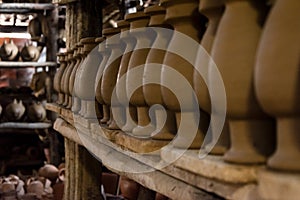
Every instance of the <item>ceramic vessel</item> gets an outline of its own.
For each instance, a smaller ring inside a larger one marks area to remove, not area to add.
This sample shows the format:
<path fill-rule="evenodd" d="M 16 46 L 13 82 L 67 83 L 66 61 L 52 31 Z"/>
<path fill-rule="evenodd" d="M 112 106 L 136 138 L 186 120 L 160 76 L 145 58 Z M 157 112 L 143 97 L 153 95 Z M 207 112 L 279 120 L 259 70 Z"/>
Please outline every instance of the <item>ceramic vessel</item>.
<path fill-rule="evenodd" d="M 44 106 L 43 106 L 41 102 L 33 102 L 31 106 L 28 107 L 28 116 L 30 120 L 30 121 L 37 122 L 41 122 L 46 120 L 46 110 Z"/>
<path fill-rule="evenodd" d="M 124 44 L 120 40 L 120 28 L 109 28 L 103 30 L 103 34 L 106 38 L 105 42 L 107 47 L 111 49 L 111 53 L 103 72 L 101 87 L 101 93 L 104 103 L 110 107 L 110 119 L 107 123 L 109 129 L 119 129 L 119 126 L 114 119 L 114 117 L 119 117 L 120 120 L 124 119 L 123 114 L 124 116 L 124 111 L 117 98 L 112 99 L 113 92 L 115 88 L 118 73 L 121 59 L 124 51 Z M 124 122 L 118 121 L 121 126 L 125 123 Z M 115 115 L 112 114 L 113 108 Z"/>
<path fill-rule="evenodd" d="M 134 50 L 131 55 L 128 65 L 128 70 L 126 74 L 126 89 L 127 97 L 131 105 L 137 107 L 137 117 L 138 125 L 132 130 L 132 134 L 139 137 L 148 137 L 151 133 L 150 118 L 148 112 L 149 108 L 145 101 L 143 93 L 142 82 L 143 75 L 145 62 L 151 46 L 153 42 L 154 38 L 154 33 L 149 32 L 144 28 L 148 26 L 150 16 L 142 12 L 137 12 L 125 16 L 126 21 L 130 22 L 130 33 L 136 40 L 136 44 Z M 138 67 L 138 71 L 136 72 L 133 70 Z M 135 89 L 136 85 L 139 88 Z M 134 92 L 131 94 L 129 93 Z"/>
<path fill-rule="evenodd" d="M 125 48 L 124 53 L 120 62 L 119 73 L 118 71 L 116 90 L 116 94 L 119 101 L 123 108 L 125 108 L 125 119 L 124 126 L 120 127 L 124 132 L 131 133 L 133 128 L 136 126 L 137 120 L 136 108 L 129 104 L 129 99 L 127 98 L 126 87 L 126 75 L 128 68 L 128 64 L 133 50 L 134 50 L 136 43 L 136 39 L 131 35 L 129 30 L 130 28 L 130 24 L 129 22 L 125 20 L 120 20 L 122 21 L 118 21 L 118 26 L 121 30 L 120 37 L 121 41 L 125 44 Z"/>
<path fill-rule="evenodd" d="M 200 43 L 201 36 L 204 31 L 205 18 L 198 13 L 198 6 L 199 2 L 196 0 L 181 1 L 161 0 L 161 5 L 166 8 L 166 22 L 173 26 L 175 31 L 183 34 L 190 39 L 194 39 L 193 46 L 187 45 L 185 40 L 182 40 L 181 34 L 173 34 L 167 49 L 180 51 L 188 57 L 190 62 L 186 59 L 169 51 L 166 52 L 164 59 L 161 76 L 161 81 L 164 86 L 168 86 L 176 88 L 178 90 L 177 94 L 172 93 L 169 88 L 161 87 L 163 101 L 167 108 L 175 113 L 178 133 L 177 132 L 176 140 L 173 141 L 173 145 L 178 148 L 199 148 L 202 144 L 208 125 L 209 118 L 208 114 L 201 111 L 200 110 L 201 120 L 197 120 L 197 116 L 194 109 L 199 106 L 193 104 L 194 101 L 192 87 L 194 68 L 194 63 L 196 59 L 197 50 L 199 46 L 197 43 Z M 181 76 L 174 79 L 174 75 L 170 73 L 170 70 L 175 70 Z M 188 85 L 178 84 L 179 78 L 184 79 Z M 178 99 L 182 99 L 181 106 L 179 103 Z M 195 131 L 190 131 L 192 126 Z"/>
<path fill-rule="evenodd" d="M 62 77 L 65 71 L 67 65 L 66 58 L 66 53 L 60 53 L 57 55 L 59 60 L 60 64 L 59 68 L 54 77 L 53 84 L 54 89 L 57 93 L 58 91 L 58 98 L 56 103 L 59 105 L 63 104 L 64 96 L 62 92 L 61 85 Z"/>
<path fill-rule="evenodd" d="M 39 59 L 40 55 L 40 49 L 39 51 L 38 47 L 25 43 L 25 44 L 20 53 L 21 57 L 23 61 L 30 61 L 35 62 Z"/>
<path fill-rule="evenodd" d="M 25 112 L 25 107 L 20 99 L 18 102 L 17 99 L 14 99 L 13 102 L 12 102 L 6 106 L 5 110 L 5 114 L 6 118 L 10 121 L 20 121 L 22 118 Z"/>
<path fill-rule="evenodd" d="M 219 25 L 212 49 L 212 57 L 215 62 L 218 69 L 222 76 L 226 92 L 227 100 L 227 114 L 229 123 L 231 147 L 224 155 L 225 161 L 245 164 L 262 163 L 266 161 L 266 157 L 271 154 L 274 148 L 274 141 L 273 132 L 274 130 L 273 121 L 262 111 L 254 94 L 253 77 L 256 52 L 262 29 L 262 25 L 264 21 L 265 11 L 264 2 L 258 1 L 245 0 L 233 1 L 229 0 L 224 2 L 226 7 Z M 209 84 L 214 84 L 214 77 L 212 73 L 209 73 Z M 216 113 L 218 113 L 218 104 L 216 108 Z M 234 59 L 227 59 L 230 57 L 234 57 Z"/>
<path fill-rule="evenodd" d="M 102 61 L 102 57 L 96 47 L 100 41 L 99 40 L 95 41 L 95 38 L 85 38 L 80 41 L 84 46 L 84 54 L 86 54 L 86 58 L 83 60 L 81 65 L 79 65 L 76 75 L 75 95 L 81 100 L 81 107 L 86 107 L 86 112 L 79 112 L 85 118 L 96 118 L 95 107 L 95 88 L 94 88 L 96 76 L 99 69 L 99 65 Z"/>
<path fill-rule="evenodd" d="M 31 20 L 30 21 L 28 25 L 28 29 L 27 27 L 29 34 L 30 32 L 31 37 L 40 37 L 42 34 L 41 23 L 38 17 L 35 17 Z"/>
<path fill-rule="evenodd" d="M 160 84 L 161 69 L 167 47 L 172 36 L 172 30 L 167 31 L 165 28 L 171 28 L 166 24 L 164 22 L 166 10 L 161 6 L 155 5 L 145 9 L 144 12 L 152 17 L 150 17 L 149 27 L 154 27 L 153 31 L 155 35 L 155 39 L 149 52 L 146 59 L 143 77 L 143 92 L 146 103 L 150 107 L 157 104 L 163 106 L 163 102 L 162 98 L 161 89 L 162 86 L 158 84 L 149 84 L 147 83 L 155 81 Z M 175 117 L 174 113 L 169 110 L 166 110 L 167 114 L 165 124 L 163 119 L 165 108 L 161 107 L 155 110 L 155 116 L 153 121 L 147 126 L 150 126 L 149 131 L 153 139 L 157 139 L 168 140 L 173 138 L 176 132 L 176 128 Z"/>
<path fill-rule="evenodd" d="M 120 182 L 120 190 L 121 194 L 125 199 L 132 200 L 137 200 L 139 191 L 139 184 L 128 178 L 124 176 L 122 176 Z"/>
<path fill-rule="evenodd" d="M 208 90 L 208 86 L 204 80 L 205 78 L 208 84 L 208 73 L 209 65 L 212 60 L 210 55 L 212 47 L 216 34 L 220 20 L 224 11 L 224 0 L 201 0 L 199 4 L 199 12 L 208 18 L 208 25 L 204 34 L 201 41 L 201 48 L 198 49 L 198 54 L 195 66 L 196 68 L 193 79 L 194 88 L 196 93 L 198 102 L 201 109 L 210 114 L 211 114 L 211 108 L 210 95 Z M 211 133 L 212 135 L 210 143 L 205 146 L 206 150 L 211 154 L 224 154 L 229 146 L 229 127 L 228 122 L 225 122 L 222 132 L 220 136 L 216 131 L 215 126 L 223 126 L 218 123 L 213 123 L 211 129 Z M 200 70 L 201 76 L 199 73 Z"/>
<path fill-rule="evenodd" d="M 10 39 L 8 43 L 5 39 L 0 49 L 0 56 L 2 61 L 17 61 L 19 58 L 19 52 L 18 47 L 14 44 L 13 40 Z"/>
<path fill-rule="evenodd" d="M 39 176 L 46 178 L 53 182 L 55 182 L 57 179 L 59 175 L 59 171 L 57 167 L 51 164 L 45 164 L 44 166 L 40 168 L 38 172 Z"/>
<path fill-rule="evenodd" d="M 271 10 L 265 25 L 260 42 L 259 48 L 257 54 L 257 59 L 255 71 L 255 88 L 258 99 L 264 111 L 276 118 L 277 128 L 277 144 L 276 151 L 268 161 L 268 166 L 273 169 L 291 171 L 300 171 L 299 151 L 300 145 L 299 141 L 300 137 L 299 133 L 300 127 L 300 105 L 299 107 L 300 97 L 299 91 L 300 85 L 299 69 L 300 55 L 300 49 L 298 44 L 300 40 L 300 13 L 298 12 L 300 8 L 300 2 L 291 0 L 276 0 Z"/>

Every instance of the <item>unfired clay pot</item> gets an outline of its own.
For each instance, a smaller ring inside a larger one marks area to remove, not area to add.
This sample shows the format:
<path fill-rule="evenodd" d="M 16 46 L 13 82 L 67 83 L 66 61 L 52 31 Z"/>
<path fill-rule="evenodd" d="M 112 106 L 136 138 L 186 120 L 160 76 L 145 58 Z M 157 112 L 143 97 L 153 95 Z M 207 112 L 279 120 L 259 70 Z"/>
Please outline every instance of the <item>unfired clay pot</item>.
<path fill-rule="evenodd" d="M 98 48 L 95 48 L 97 45 L 99 41 L 95 42 L 95 38 L 85 38 L 81 40 L 81 42 L 84 46 L 84 51 L 87 55 L 85 59 L 79 67 L 76 73 L 76 84 L 75 86 L 76 90 L 74 91 L 76 96 L 80 98 L 82 106 L 85 104 L 86 110 L 86 112 L 80 114 L 86 118 L 96 118 L 95 107 L 95 90 L 94 85 L 98 69 L 100 64 L 102 60 L 102 58 L 98 50 Z M 90 39 L 91 41 L 87 40 Z"/>
<path fill-rule="evenodd" d="M 101 125 L 102 124 L 106 124 L 108 122 L 110 115 L 110 110 L 109 108 L 105 103 L 102 97 L 101 92 L 101 88 L 103 73 L 103 71 L 105 67 L 110 56 L 111 49 L 109 48 L 105 45 L 105 41 L 103 41 L 104 37 L 100 37 L 102 38 L 97 38 L 95 41 L 100 43 L 99 46 L 98 50 L 100 55 L 101 55 L 102 59 L 101 64 L 100 62 L 96 77 L 95 86 L 95 96 L 97 101 L 97 105 L 94 106 L 98 107 L 96 111 L 98 113 L 97 116 L 100 120 Z"/>
<path fill-rule="evenodd" d="M 161 91 L 161 87 L 164 87 L 157 84 L 147 84 L 147 82 L 155 81 L 159 83 L 161 78 L 161 69 L 165 54 L 164 50 L 168 48 L 167 47 L 172 36 L 172 31 L 167 31 L 163 29 L 157 29 L 159 28 L 168 28 L 168 25 L 164 23 L 165 13 L 165 9 L 161 6 L 156 5 L 146 8 L 144 12 L 151 16 L 149 24 L 149 27 L 156 27 L 158 28 L 153 30 L 155 35 L 155 39 L 149 52 L 146 61 L 143 77 L 143 92 L 146 103 L 150 106 L 157 104 L 163 106 L 163 103 Z M 164 107 L 155 109 L 155 117 L 153 121 L 149 126 L 152 133 L 151 136 L 153 139 L 157 139 L 168 140 L 173 138 L 176 132 L 175 114 L 167 109 L 166 123 L 165 121 L 164 125 L 162 117 L 164 114 Z M 159 64 L 153 67 L 152 63 Z"/>
<path fill-rule="evenodd" d="M 219 25 L 212 49 L 212 57 L 216 64 L 222 76 L 226 91 L 227 99 L 227 114 L 229 123 L 231 146 L 224 156 L 225 161 L 246 164 L 262 163 L 266 161 L 266 157 L 271 154 L 274 149 L 274 126 L 273 122 L 260 108 L 254 94 L 253 77 L 256 52 L 262 29 L 262 25 L 264 20 L 265 8 L 262 1 L 242 0 L 235 1 L 227 0 L 225 2 L 226 8 Z M 214 77 L 212 73 L 209 73 L 209 84 L 214 84 Z M 218 106 L 215 111 L 218 112 Z"/>
<path fill-rule="evenodd" d="M 127 97 L 126 89 L 126 74 L 128 69 L 128 65 L 132 52 L 133 51 L 136 44 L 136 39 L 131 35 L 129 30 L 130 28 L 130 23 L 125 20 L 120 20 L 122 21 L 118 21 L 118 26 L 121 30 L 120 37 L 121 41 L 124 42 L 125 46 L 126 46 L 121 60 L 118 74 L 117 79 L 117 83 L 121 84 L 116 85 L 116 94 L 120 103 L 125 109 L 125 120 L 124 124 L 121 128 L 124 132 L 131 133 L 133 128 L 136 126 L 137 120 L 136 108 L 129 104 L 129 100 Z M 120 83 L 121 78 L 124 80 L 122 83 Z"/>
<path fill-rule="evenodd" d="M 0 48 L 0 56 L 2 61 L 17 61 L 19 57 L 19 52 L 18 47 L 14 44 L 13 40 L 10 39 L 8 43 L 5 39 L 4 42 Z"/>
<path fill-rule="evenodd" d="M 67 51 L 66 59 L 67 65 L 65 70 L 62 76 L 61 85 L 61 89 L 64 94 L 64 101 L 62 105 L 62 106 L 66 106 L 68 105 L 69 97 L 68 93 L 69 85 L 69 78 L 72 71 L 72 69 L 74 65 L 74 60 L 72 59 L 74 51 L 74 49 Z"/>
<path fill-rule="evenodd" d="M 19 103 L 16 98 L 15 100 L 14 98 L 13 102 L 12 102 L 6 106 L 5 110 L 5 114 L 6 118 L 10 121 L 17 121 L 21 120 L 25 112 L 25 107 L 20 99 Z"/>
<path fill-rule="evenodd" d="M 38 47 L 31 45 L 30 45 L 26 43 L 22 49 L 20 53 L 21 57 L 23 61 L 32 61 L 34 62 L 38 60 L 40 56 L 40 51 Z"/>
<path fill-rule="evenodd" d="M 196 116 L 193 105 L 193 91 L 187 90 L 186 86 L 182 86 L 182 84 L 178 84 L 178 78 L 174 78 L 174 76 L 168 72 L 168 69 L 173 69 L 177 71 L 188 84 L 192 87 L 194 68 L 194 66 L 185 59 L 180 56 L 167 51 L 165 55 L 162 70 L 161 79 L 162 85 L 174 85 L 180 92 L 174 95 L 167 87 L 161 87 L 163 100 L 164 103 L 168 109 L 176 113 L 176 118 L 177 128 L 182 127 L 183 132 L 178 133 L 176 140 L 173 141 L 173 145 L 178 148 L 199 148 L 202 144 L 208 125 L 209 118 L 208 114 L 200 111 L 201 118 L 200 123 L 197 123 Z M 199 35 L 202 35 L 204 31 L 205 18 L 198 13 L 198 6 L 199 2 L 196 0 L 181 1 L 177 0 L 161 0 L 161 5 L 166 8 L 166 22 L 172 25 L 175 31 L 185 34 L 187 37 L 191 38 L 196 42 L 200 42 Z M 192 63 L 196 60 L 196 54 L 198 46 L 193 47 L 186 44 L 186 42 L 174 34 L 169 44 L 168 49 L 174 50 L 176 49 L 187 53 Z M 176 97 L 183 99 L 181 106 Z M 190 130 L 191 127 L 195 127 L 195 132 Z"/>
<path fill-rule="evenodd" d="M 271 10 L 265 25 L 257 54 L 257 59 L 255 71 L 255 87 L 257 96 L 264 111 L 276 118 L 277 126 L 277 147 L 275 153 L 268 161 L 268 166 L 273 169 L 291 171 L 300 171 L 300 163 L 299 159 L 300 155 L 300 136 L 299 132 L 300 128 L 300 75 L 300 50 L 299 46 L 300 38 L 300 2 L 291 0 L 277 0 Z"/>
<path fill-rule="evenodd" d="M 130 22 L 130 33 L 136 40 L 136 44 L 134 50 L 131 55 L 128 65 L 128 71 L 126 77 L 126 90 L 127 96 L 131 105 L 137 107 L 137 115 L 138 125 L 132 131 L 132 135 L 138 136 L 147 137 L 151 131 L 151 126 L 149 126 L 150 120 L 149 113 L 148 115 L 149 108 L 145 101 L 142 88 L 142 82 L 144 67 L 145 62 L 150 49 L 143 46 L 150 47 L 154 39 L 154 35 L 143 28 L 147 26 L 149 22 L 149 16 L 143 12 L 137 12 L 125 16 L 126 21 Z M 139 67 L 139 73 L 134 73 L 129 71 L 135 69 L 133 68 Z M 135 91 L 135 85 L 139 86 Z M 131 96 L 130 91 L 134 91 Z"/>
<path fill-rule="evenodd" d="M 61 53 L 57 55 L 59 59 L 60 65 L 60 66 L 54 77 L 53 84 L 54 89 L 57 93 L 58 91 L 58 98 L 56 103 L 59 105 L 61 105 L 63 103 L 64 97 L 62 92 L 61 85 L 62 77 L 65 71 L 66 67 L 66 53 Z"/>
<path fill-rule="evenodd" d="M 28 108 L 28 116 L 31 121 L 36 122 L 40 122 L 45 121 L 46 117 L 46 110 L 44 106 L 43 106 L 41 102 L 33 102 Z"/>
<path fill-rule="evenodd" d="M 122 117 L 124 112 L 120 104 L 116 98 L 113 99 L 116 101 L 112 101 L 113 90 L 114 90 L 116 83 L 118 73 L 121 59 L 124 51 L 124 45 L 121 43 L 119 35 L 115 35 L 120 33 L 120 29 L 118 28 L 108 28 L 103 30 L 103 34 L 106 38 L 106 46 L 111 49 L 110 57 L 109 57 L 106 65 L 103 71 L 103 73 L 101 85 L 101 95 L 103 100 L 106 105 L 110 107 L 111 110 L 110 119 L 107 123 L 108 124 L 108 128 L 113 129 L 119 129 L 119 127 L 116 123 L 112 114 L 112 109 L 115 109 L 115 112 L 121 120 L 123 118 L 125 117 Z"/>
<path fill-rule="evenodd" d="M 208 113 L 211 113 L 211 105 L 208 87 L 204 81 L 204 77 L 208 82 L 208 72 L 210 60 L 210 56 L 211 50 L 213 44 L 220 20 L 224 11 L 224 0 L 201 0 L 199 4 L 199 12 L 208 18 L 208 25 L 206 30 L 202 38 L 201 43 L 202 48 L 200 48 L 198 54 L 195 66 L 202 74 L 200 75 L 198 71 L 194 71 L 194 78 L 193 82 L 199 105 L 201 109 Z M 229 126 L 227 121 L 225 123 L 221 134 L 218 139 L 218 133 L 216 133 L 214 125 L 218 126 L 220 124 L 214 123 L 211 129 L 212 138 L 210 143 L 206 145 L 206 149 L 212 154 L 224 154 L 229 146 Z"/>

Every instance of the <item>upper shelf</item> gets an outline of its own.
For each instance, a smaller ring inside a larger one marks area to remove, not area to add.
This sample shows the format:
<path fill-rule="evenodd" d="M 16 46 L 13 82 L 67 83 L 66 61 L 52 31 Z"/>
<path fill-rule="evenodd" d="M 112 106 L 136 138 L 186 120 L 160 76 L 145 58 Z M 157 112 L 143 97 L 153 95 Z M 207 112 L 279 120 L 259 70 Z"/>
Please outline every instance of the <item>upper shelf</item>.
<path fill-rule="evenodd" d="M 0 13 L 28 13 L 40 11 L 49 10 L 53 10 L 55 7 L 56 6 L 50 3 L 1 3 L 0 6 Z"/>
<path fill-rule="evenodd" d="M 54 62 L 20 62 L 22 61 L 18 62 L 12 62 L 4 61 L 0 61 L 0 68 L 23 68 L 34 67 L 32 68 L 41 67 L 54 67 L 58 65 Z"/>

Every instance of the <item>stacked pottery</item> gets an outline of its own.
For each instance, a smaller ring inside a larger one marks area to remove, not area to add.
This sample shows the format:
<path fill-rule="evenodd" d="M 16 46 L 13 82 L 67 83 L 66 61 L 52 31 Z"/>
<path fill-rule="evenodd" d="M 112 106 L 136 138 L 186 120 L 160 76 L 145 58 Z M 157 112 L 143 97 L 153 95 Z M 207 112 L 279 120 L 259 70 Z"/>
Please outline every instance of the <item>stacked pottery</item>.
<path fill-rule="evenodd" d="M 146 102 L 150 107 L 157 104 L 159 105 L 163 105 L 161 90 L 161 86 L 159 84 L 161 80 L 161 71 L 162 65 L 167 47 L 172 36 L 172 31 L 164 28 L 168 28 L 168 25 L 164 24 L 165 12 L 166 12 L 164 8 L 160 6 L 155 5 L 147 8 L 143 11 L 151 16 L 149 24 L 149 27 L 155 27 L 151 30 L 153 30 L 155 34 L 155 39 L 149 52 L 146 60 L 143 77 L 143 92 Z M 168 140 L 173 138 L 176 130 L 175 117 L 173 112 L 167 110 L 167 114 L 165 124 L 163 118 L 165 112 L 163 107 L 155 109 L 155 116 L 153 121 L 151 121 L 150 127 L 151 135 L 150 135 L 153 139 L 157 139 Z M 154 82 L 157 84 L 149 84 L 149 82 Z"/>
<path fill-rule="evenodd" d="M 257 54 L 255 73 L 255 87 L 257 96 L 261 106 L 265 112 L 276 118 L 277 126 L 277 147 L 275 152 L 268 161 L 268 166 L 273 169 L 291 171 L 300 171 L 300 163 L 299 159 L 300 155 L 300 136 L 299 132 L 300 128 L 300 95 L 299 91 L 300 85 L 300 53 L 299 43 L 300 41 L 300 2 L 291 0 L 276 0 L 270 12 L 268 19 L 265 24 Z"/>
<path fill-rule="evenodd" d="M 221 18 L 224 11 L 224 4 L 223 0 L 201 0 L 199 4 L 199 12 L 208 18 L 208 25 L 206 30 L 202 38 L 201 43 L 201 48 L 198 49 L 198 54 L 195 66 L 197 71 L 194 72 L 194 78 L 193 82 L 200 108 L 206 112 L 211 114 L 211 103 L 208 88 L 208 75 L 209 65 L 211 61 L 210 55 L 211 51 L 218 27 Z M 217 123 L 213 123 L 213 125 L 211 120 L 211 133 L 212 135 L 210 143 L 206 145 L 206 149 L 212 154 L 224 154 L 228 148 L 229 144 L 229 128 L 227 121 L 224 125 L 222 132 L 220 136 L 216 130 L 216 126 L 222 126 L 222 124 Z M 201 72 L 201 75 L 198 73 Z"/>
<path fill-rule="evenodd" d="M 109 120 L 110 114 L 110 110 L 109 108 L 105 103 L 102 97 L 101 93 L 101 89 L 103 72 L 104 69 L 110 56 L 111 49 L 106 46 L 105 42 L 104 37 L 101 37 L 94 40 L 98 43 L 100 43 L 98 49 L 100 56 L 101 54 L 102 59 L 101 64 L 100 62 L 96 77 L 95 86 L 95 96 L 97 101 L 95 106 L 96 108 L 96 110 L 97 118 L 100 119 L 100 123 L 102 124 L 106 124 Z"/>
<path fill-rule="evenodd" d="M 131 105 L 129 105 L 129 99 L 127 98 L 126 87 L 126 74 L 128 69 L 128 65 L 132 52 L 133 51 L 136 44 L 136 39 L 132 36 L 131 35 L 129 29 L 130 27 L 130 23 L 125 20 L 121 20 L 123 21 L 118 21 L 118 26 L 121 30 L 120 37 L 121 41 L 124 42 L 125 46 L 126 46 L 121 60 L 117 79 L 116 90 L 116 94 L 120 103 L 125 109 L 125 118 L 124 126 L 120 127 L 124 132 L 131 132 L 132 130 L 136 125 L 136 120 L 137 122 L 136 115 L 136 108 Z"/>
<path fill-rule="evenodd" d="M 19 58 L 19 52 L 18 47 L 14 44 L 13 40 L 10 39 L 8 43 L 6 40 L 5 40 L 0 48 L 0 56 L 2 61 L 17 61 Z"/>
<path fill-rule="evenodd" d="M 179 148 L 199 148 L 202 144 L 208 125 L 209 118 L 208 114 L 201 111 L 195 113 L 195 109 L 198 109 L 198 104 L 194 105 L 195 99 L 192 87 L 194 68 L 194 64 L 200 40 L 199 39 L 204 32 L 205 18 L 198 13 L 198 6 L 199 2 L 196 0 L 181 1 L 177 0 L 161 0 L 161 5 L 166 8 L 166 15 L 165 19 L 168 24 L 172 25 L 175 31 L 168 46 L 168 50 L 165 55 L 162 68 L 161 81 L 164 87 L 161 87 L 163 100 L 164 103 L 167 108 L 175 113 L 176 117 L 177 130 L 177 134 L 176 138 L 173 142 L 173 146 Z M 177 90 L 175 94 L 168 89 Z M 201 117 L 201 121 L 199 118 L 198 113 Z"/>
<path fill-rule="evenodd" d="M 117 116 L 124 119 L 123 115 L 123 111 L 121 106 L 116 97 L 112 100 L 112 95 L 113 95 L 116 83 L 118 73 L 121 59 L 124 51 L 124 44 L 121 43 L 119 34 L 121 29 L 117 28 L 108 28 L 103 30 L 103 35 L 106 37 L 106 41 L 105 41 L 107 48 L 111 49 L 111 52 L 104 69 L 102 78 L 101 83 L 101 95 L 105 105 L 110 106 L 110 119 L 107 123 L 109 129 L 119 129 L 119 127 L 116 123 L 113 117 L 112 112 Z M 122 122 L 119 123 L 121 127 L 122 126 Z"/>
<path fill-rule="evenodd" d="M 144 65 L 146 61 L 148 54 L 154 39 L 154 34 L 148 31 L 149 30 L 144 27 L 148 26 L 149 20 L 149 16 L 143 12 L 137 12 L 125 16 L 126 21 L 130 22 L 130 33 L 136 40 L 136 44 L 134 50 L 131 55 L 128 65 L 128 70 L 126 76 L 126 89 L 127 97 L 131 105 L 137 107 L 137 118 L 138 124 L 132 131 L 132 135 L 139 137 L 148 137 L 151 130 L 149 130 L 150 118 L 148 114 L 149 108 L 145 101 L 142 85 L 143 85 L 142 81 L 144 69 Z"/>
<path fill-rule="evenodd" d="M 67 63 L 66 69 L 65 70 L 62 76 L 61 85 L 61 89 L 64 94 L 64 100 L 62 106 L 66 107 L 68 105 L 69 99 L 68 91 L 69 87 L 69 78 L 72 71 L 73 65 L 74 67 L 74 62 L 72 58 L 73 57 L 74 49 L 69 49 L 71 50 L 67 51 L 67 55 L 66 55 L 65 59 Z"/>
<path fill-rule="evenodd" d="M 226 8 L 219 25 L 212 49 L 212 57 L 222 76 L 226 91 L 227 99 L 227 113 L 230 131 L 230 137 L 231 147 L 224 155 L 225 161 L 246 164 L 262 163 L 266 161 L 266 157 L 272 153 L 274 144 L 274 125 L 272 120 L 261 110 L 255 97 L 253 83 L 253 77 L 256 52 L 262 29 L 262 24 L 264 21 L 265 9 L 262 1 L 256 0 L 237 0 L 239 1 L 226 0 L 225 3 Z M 209 84 L 215 84 L 215 75 L 209 72 Z M 217 106 L 216 111 L 218 114 L 218 109 L 222 109 Z"/>
<path fill-rule="evenodd" d="M 63 103 L 64 97 L 62 92 L 61 85 L 62 77 L 66 68 L 66 53 L 60 53 L 57 55 L 60 63 L 60 66 L 54 77 L 53 84 L 54 89 L 57 93 L 58 91 L 58 98 L 56 103 L 59 105 L 61 105 Z"/>
<path fill-rule="evenodd" d="M 85 107 L 85 112 L 79 112 L 85 118 L 96 118 L 95 107 L 95 91 L 94 84 L 98 70 L 100 64 L 102 60 L 102 58 L 97 48 L 95 48 L 100 41 L 95 42 L 95 38 L 85 38 L 80 41 L 84 45 L 83 49 L 83 53 L 88 56 L 82 61 L 82 64 L 78 68 L 76 75 L 75 88 L 75 94 L 81 101 L 81 107 Z"/>

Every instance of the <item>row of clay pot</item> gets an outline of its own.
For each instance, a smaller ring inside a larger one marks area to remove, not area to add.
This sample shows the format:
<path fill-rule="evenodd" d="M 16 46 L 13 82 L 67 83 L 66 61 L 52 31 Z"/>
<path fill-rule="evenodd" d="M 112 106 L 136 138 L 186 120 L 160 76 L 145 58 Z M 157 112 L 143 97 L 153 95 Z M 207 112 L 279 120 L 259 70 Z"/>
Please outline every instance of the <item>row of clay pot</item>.
<path fill-rule="evenodd" d="M 33 101 L 31 105 L 30 105 L 26 108 L 21 100 L 14 99 L 13 102 L 12 102 L 5 106 L 4 111 L 4 116 L 2 121 L 14 122 L 21 121 L 40 122 L 46 121 L 46 110 L 42 103 Z M 2 112 L 2 109 L 3 111 L 1 104 L 0 106 L 0 116 Z"/>
<path fill-rule="evenodd" d="M 96 115 L 100 118 L 100 122 L 111 129 L 121 129 L 125 132 L 137 137 L 146 137 L 154 139 L 171 140 L 179 129 L 183 130 L 172 143 L 174 147 L 185 148 L 189 140 L 193 140 L 189 148 L 200 148 L 208 128 L 211 115 L 220 115 L 225 106 L 220 98 L 215 99 L 212 111 L 211 93 L 221 93 L 223 88 L 217 88 L 216 72 L 211 63 L 203 54 L 197 54 L 200 46 L 183 42 L 177 34 L 170 35 L 160 29 L 141 29 L 145 27 L 162 27 L 171 29 L 184 34 L 202 46 L 210 55 L 222 77 L 226 93 L 227 109 L 225 122 L 220 138 L 216 130 L 219 125 L 215 122 L 210 130 L 212 134 L 211 141 L 205 146 L 214 154 L 224 154 L 224 160 L 228 162 L 247 164 L 268 163 L 268 167 L 275 169 L 296 171 L 300 171 L 300 158 L 299 125 L 300 107 L 298 103 L 300 99 L 299 57 L 300 23 L 300 2 L 292 0 L 277 0 L 271 5 L 259 0 L 200 0 L 189 0 L 185 1 L 173 0 L 160 0 L 160 6 L 150 7 L 141 12 L 126 15 L 125 20 L 118 22 L 118 28 L 105 29 L 101 38 L 84 38 L 75 47 L 64 54 L 59 55 L 61 66 L 54 79 L 54 86 L 59 95 L 57 103 L 86 118 L 92 118 Z M 199 123 L 193 109 L 193 94 L 172 75 L 175 69 L 194 89 L 199 105 L 201 119 Z M 157 108 L 151 120 L 148 113 L 150 106 L 161 104 L 167 111 Z M 179 49 L 185 57 L 181 57 L 166 49 Z M 191 128 L 197 126 L 197 136 L 193 139 Z M 170 91 L 170 84 L 178 89 L 178 94 Z M 154 84 L 146 84 L 154 80 L 164 86 Z M 148 63 L 157 63 L 159 67 L 154 67 Z M 95 96 L 98 104 L 95 111 Z M 209 92 L 208 87 L 217 89 Z M 178 97 L 184 97 L 182 103 Z M 192 64 L 187 59 L 194 60 Z M 202 72 L 201 77 L 197 70 Z"/>
<path fill-rule="evenodd" d="M 36 61 L 39 59 L 40 55 L 40 51 L 41 51 L 40 47 L 37 47 L 30 44 L 25 43 L 24 47 L 19 52 L 19 48 L 14 44 L 13 40 L 9 40 L 9 42 L 6 41 L 8 40 L 4 40 L 4 42 L 0 48 L 0 56 L 2 61 L 18 61 L 20 56 L 21 56 L 22 61 Z"/>
<path fill-rule="evenodd" d="M 3 199 L 18 200 L 16 199 L 25 200 L 61 200 L 63 195 L 64 169 L 65 171 L 64 165 L 57 169 L 54 165 L 46 164 L 39 169 L 38 176 L 31 177 L 23 180 L 19 177 L 15 175 L 10 175 L 6 177 L 0 177 L 0 198 Z"/>

